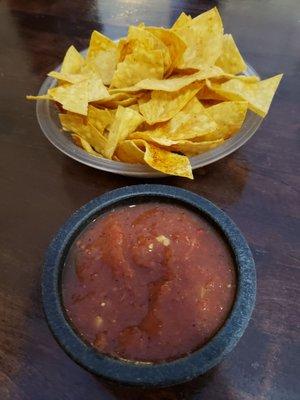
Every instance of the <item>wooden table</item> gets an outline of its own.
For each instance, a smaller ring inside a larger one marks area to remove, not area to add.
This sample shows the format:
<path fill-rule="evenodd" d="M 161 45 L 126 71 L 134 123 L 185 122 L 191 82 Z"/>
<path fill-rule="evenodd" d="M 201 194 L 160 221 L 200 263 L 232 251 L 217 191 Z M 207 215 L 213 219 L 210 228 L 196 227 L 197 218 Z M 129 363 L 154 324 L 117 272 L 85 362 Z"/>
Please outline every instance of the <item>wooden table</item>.
<path fill-rule="evenodd" d="M 87 0 L 67 1 L 5 0 L 0 3 L 0 77 L 1 81 L 0 102 L 1 123 L 0 128 L 0 261 L 0 400 L 102 400 L 117 399 L 138 400 L 161 399 L 249 400 L 258 399 L 291 400 L 300 398 L 299 361 L 299 281 L 299 201 L 299 109 L 300 87 L 299 79 L 300 47 L 299 0 L 240 1 L 152 0 Z M 80 49 L 86 48 L 91 30 L 97 29 L 114 38 L 124 34 L 128 24 L 140 22 L 169 26 L 182 10 L 193 16 L 218 4 L 226 30 L 234 35 L 248 61 L 264 78 L 283 72 L 285 76 L 267 118 L 255 136 L 240 150 L 218 162 L 195 172 L 194 181 L 171 177 L 154 181 L 188 189 L 213 201 L 230 215 L 244 233 L 253 251 L 257 266 L 258 280 L 257 304 L 248 329 L 236 348 L 221 364 L 195 382 L 174 388 L 148 391 L 125 388 L 101 382 L 71 361 L 55 342 L 46 324 L 42 309 L 40 287 L 42 259 L 51 237 L 73 211 L 96 196 L 115 188 L 145 182 L 97 171 L 69 159 L 48 143 L 38 125 L 35 114 L 35 104 L 25 101 L 25 94 L 36 93 L 47 72 L 57 65 L 68 46 L 73 43 Z"/>

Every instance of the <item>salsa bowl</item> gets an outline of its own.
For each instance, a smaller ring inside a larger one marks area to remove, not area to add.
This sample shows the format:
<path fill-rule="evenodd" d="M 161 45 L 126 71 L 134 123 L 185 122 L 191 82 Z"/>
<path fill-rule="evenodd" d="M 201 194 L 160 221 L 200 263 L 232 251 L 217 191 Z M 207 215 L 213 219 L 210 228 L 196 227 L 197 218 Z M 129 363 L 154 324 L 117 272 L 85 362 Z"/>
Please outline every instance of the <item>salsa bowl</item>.
<path fill-rule="evenodd" d="M 106 379 L 129 385 L 136 385 L 146 387 L 160 387 L 169 386 L 189 381 L 204 373 L 219 363 L 235 346 L 243 334 L 249 322 L 255 302 L 256 288 L 256 275 L 255 266 L 251 252 L 244 238 L 236 226 L 226 214 L 209 201 L 191 192 L 169 186 L 159 185 L 136 185 L 115 190 L 92 200 L 74 213 L 58 232 L 50 245 L 45 259 L 42 282 L 42 293 L 44 310 L 49 327 L 60 346 L 73 360 L 87 370 Z M 102 353 L 86 342 L 76 330 L 68 318 L 63 302 L 62 289 L 63 273 L 67 257 L 71 246 L 85 228 L 98 217 L 118 207 L 127 205 L 153 202 L 173 204 L 183 207 L 202 217 L 218 231 L 226 243 L 233 257 L 236 275 L 236 291 L 233 305 L 224 323 L 214 336 L 200 348 L 188 354 L 170 361 L 163 361 L 158 363 L 134 361 L 118 358 Z"/>

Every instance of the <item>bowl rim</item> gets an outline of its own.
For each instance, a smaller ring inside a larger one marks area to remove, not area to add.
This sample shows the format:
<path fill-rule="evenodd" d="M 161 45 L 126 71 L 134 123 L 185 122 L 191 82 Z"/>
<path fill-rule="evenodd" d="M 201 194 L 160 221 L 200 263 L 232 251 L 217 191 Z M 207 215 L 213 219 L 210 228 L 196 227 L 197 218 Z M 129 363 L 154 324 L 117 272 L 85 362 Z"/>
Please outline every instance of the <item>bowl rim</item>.
<path fill-rule="evenodd" d="M 251 251 L 244 237 L 228 215 L 208 200 L 187 190 L 164 185 L 143 184 L 125 187 L 108 192 L 92 200 L 77 210 L 73 214 L 60 229 L 52 241 L 47 251 L 44 263 L 42 279 L 42 296 L 44 312 L 50 329 L 58 343 L 73 360 L 86 369 L 97 375 L 110 380 L 129 385 L 149 386 L 162 387 L 182 383 L 189 381 L 206 372 L 220 362 L 224 356 L 233 349 L 243 334 L 249 322 L 254 307 L 256 294 L 256 270 Z M 185 206 L 199 212 L 219 228 L 226 238 L 235 258 L 238 284 L 235 300 L 230 314 L 224 324 L 208 343 L 196 351 L 176 360 L 155 364 L 117 359 L 101 353 L 83 341 L 75 332 L 66 318 L 61 299 L 61 275 L 65 258 L 69 248 L 77 234 L 103 210 L 139 198 L 145 198 L 145 202 L 159 199 L 180 202 Z"/>

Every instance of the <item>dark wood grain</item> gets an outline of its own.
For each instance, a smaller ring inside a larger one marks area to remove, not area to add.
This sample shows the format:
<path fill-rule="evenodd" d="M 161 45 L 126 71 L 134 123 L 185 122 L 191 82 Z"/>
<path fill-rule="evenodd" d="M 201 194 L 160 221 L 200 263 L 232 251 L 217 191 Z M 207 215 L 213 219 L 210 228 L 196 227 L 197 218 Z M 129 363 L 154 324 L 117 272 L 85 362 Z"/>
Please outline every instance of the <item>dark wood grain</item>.
<path fill-rule="evenodd" d="M 181 399 L 230 400 L 295 400 L 300 398 L 299 364 L 300 350 L 299 330 L 300 320 L 298 303 L 300 283 L 299 264 L 299 174 L 300 25 L 300 4 L 298 0 L 248 0 L 201 1 L 193 0 L 109 0 L 45 1 L 1 0 L 0 5 L 0 117 L 0 315 L 0 400 L 114 400 L 177 400 Z M 255 136 L 241 149 L 225 159 L 195 172 L 194 182 L 178 178 L 166 178 L 155 181 L 186 188 L 206 197 L 228 212 L 244 233 L 253 251 L 257 266 L 258 278 L 257 304 L 248 329 L 236 348 L 219 366 L 192 383 L 174 388 L 148 391 L 120 387 L 102 382 L 73 363 L 56 344 L 48 329 L 42 312 L 40 290 L 41 266 L 45 250 L 53 234 L 74 210 L 94 197 L 114 188 L 143 182 L 93 170 L 67 158 L 49 144 L 38 127 L 33 104 L 24 100 L 25 93 L 36 93 L 47 72 L 58 63 L 67 47 L 73 43 L 81 49 L 86 47 L 90 31 L 95 28 L 115 38 L 125 33 L 128 24 L 143 21 L 150 24 L 170 25 L 182 11 L 195 15 L 214 6 L 218 6 L 224 20 L 226 30 L 234 34 L 247 59 L 264 78 L 282 72 L 285 76 L 268 116 Z"/>

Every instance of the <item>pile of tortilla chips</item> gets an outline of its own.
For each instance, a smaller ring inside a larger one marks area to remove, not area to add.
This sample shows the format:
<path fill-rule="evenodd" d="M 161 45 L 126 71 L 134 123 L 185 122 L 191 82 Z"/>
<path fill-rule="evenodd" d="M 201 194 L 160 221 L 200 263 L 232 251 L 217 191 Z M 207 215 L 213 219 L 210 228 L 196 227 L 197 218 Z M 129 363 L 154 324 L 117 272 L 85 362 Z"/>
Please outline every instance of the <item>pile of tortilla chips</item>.
<path fill-rule="evenodd" d="M 143 163 L 163 173 L 193 178 L 189 157 L 205 152 L 221 145 L 241 128 L 248 109 L 264 117 L 267 113 L 282 75 L 262 80 L 255 76 L 241 76 L 246 69 L 246 65 L 231 35 L 223 33 L 223 24 L 216 7 L 192 19 L 183 12 L 170 29 L 143 25 L 130 26 L 126 37 L 115 42 L 96 31 L 92 33 L 87 54 L 85 58 L 72 46 L 67 50 L 60 72 L 54 71 L 47 74 L 57 80 L 57 86 L 48 90 L 48 94 L 41 96 L 27 96 L 31 99 L 47 99 L 57 102 L 63 111 L 59 116 L 64 131 L 70 132 L 74 143 L 92 155 L 127 163 Z"/>

